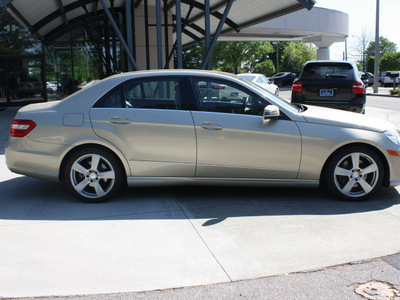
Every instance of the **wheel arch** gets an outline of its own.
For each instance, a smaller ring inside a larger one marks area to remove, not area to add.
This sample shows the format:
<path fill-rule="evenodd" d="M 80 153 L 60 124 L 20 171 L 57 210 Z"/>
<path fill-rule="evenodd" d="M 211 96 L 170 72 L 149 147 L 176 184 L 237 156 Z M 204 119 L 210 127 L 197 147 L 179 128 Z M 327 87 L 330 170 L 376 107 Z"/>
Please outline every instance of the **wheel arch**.
<path fill-rule="evenodd" d="M 85 144 L 79 145 L 69 150 L 64 156 L 60 165 L 58 178 L 59 176 L 59 181 L 64 181 L 65 179 L 64 175 L 65 173 L 65 168 L 68 161 L 71 156 L 78 151 L 79 151 L 86 148 L 96 148 L 101 149 L 108 152 L 109 154 L 113 156 L 120 165 L 121 169 L 125 171 L 123 175 L 126 179 L 128 173 L 127 168 L 121 159 L 119 155 L 109 148 L 103 145 L 98 144 L 94 143 L 88 143 L 90 144 Z"/>
<path fill-rule="evenodd" d="M 373 146 L 373 145 L 366 143 L 359 142 L 357 143 L 352 143 L 344 145 L 338 148 L 333 152 L 331 153 L 325 162 L 323 166 L 322 170 L 320 174 L 320 184 L 325 181 L 323 180 L 326 173 L 326 169 L 329 163 L 338 152 L 351 147 L 358 146 L 367 148 L 370 150 L 375 152 L 380 158 L 383 164 L 384 170 L 383 186 L 387 187 L 389 186 L 390 170 L 389 165 L 387 159 L 383 153 L 379 148 Z"/>

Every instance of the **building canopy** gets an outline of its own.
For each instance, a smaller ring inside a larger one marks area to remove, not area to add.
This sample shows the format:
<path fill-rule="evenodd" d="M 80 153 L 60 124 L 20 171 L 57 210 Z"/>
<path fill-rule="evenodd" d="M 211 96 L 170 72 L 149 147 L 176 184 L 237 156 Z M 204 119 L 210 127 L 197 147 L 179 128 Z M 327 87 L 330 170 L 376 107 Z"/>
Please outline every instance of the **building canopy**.
<path fill-rule="evenodd" d="M 15 0 L 0 0 L 0 6 L 3 7 L 38 39 L 45 43 L 50 43 L 60 41 L 89 41 L 94 42 L 104 40 L 108 36 L 114 36 L 114 41 L 118 40 L 127 55 L 133 69 L 138 69 L 137 65 L 135 35 L 140 35 L 143 30 L 146 34 L 144 47 L 147 53 L 147 61 L 151 55 L 151 35 L 155 32 L 156 39 L 154 43 L 157 50 L 158 68 L 163 68 L 171 58 L 173 53 L 177 53 L 178 59 L 178 69 L 180 66 L 179 61 L 182 47 L 206 40 L 207 51 L 203 66 L 207 66 L 212 50 L 219 35 L 231 32 L 238 32 L 247 27 L 305 8 L 309 10 L 314 6 L 315 0 L 167 0 L 43 0 L 37 1 Z M 113 32 L 107 31 L 103 28 L 113 28 Z M 142 14 L 143 18 L 138 18 L 138 11 Z"/>

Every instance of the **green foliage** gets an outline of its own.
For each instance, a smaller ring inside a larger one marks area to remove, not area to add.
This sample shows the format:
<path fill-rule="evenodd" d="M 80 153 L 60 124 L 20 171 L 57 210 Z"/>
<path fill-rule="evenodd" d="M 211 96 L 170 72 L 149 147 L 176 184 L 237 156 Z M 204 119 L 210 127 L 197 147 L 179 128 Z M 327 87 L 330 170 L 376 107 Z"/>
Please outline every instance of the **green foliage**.
<path fill-rule="evenodd" d="M 367 61 L 367 72 L 375 73 L 374 72 L 374 64 L 375 60 L 374 56 L 370 56 Z"/>
<path fill-rule="evenodd" d="M 205 43 L 200 43 L 202 44 L 197 44 L 191 47 L 184 50 L 182 54 L 183 54 L 183 68 L 186 69 L 200 69 L 206 52 L 205 47 Z"/>
<path fill-rule="evenodd" d="M 268 60 L 257 64 L 254 66 L 253 71 L 254 73 L 258 73 L 266 75 L 268 77 L 273 76 L 276 72 L 276 70 L 272 60 Z"/>
<path fill-rule="evenodd" d="M 387 52 L 389 53 L 385 53 L 380 60 L 379 65 L 380 72 L 381 71 L 387 71 L 400 70 L 400 52 L 395 52 L 397 53 L 391 52 Z"/>
<path fill-rule="evenodd" d="M 4 8 L 0 8 L 0 54 L 4 55 L 11 54 L 39 54 L 41 50 L 40 42 L 34 39 L 27 29 L 23 28 Z"/>
<path fill-rule="evenodd" d="M 236 74 L 242 72 L 244 66 L 245 67 L 251 70 L 257 64 L 264 61 L 268 58 L 268 53 L 273 51 L 272 45 L 268 42 L 217 42 L 215 49 L 213 53 L 213 67 L 219 68 L 225 71 L 234 73 Z"/>
<path fill-rule="evenodd" d="M 390 90 L 390 93 L 393 95 L 400 95 L 400 88 L 398 88 Z"/>
<path fill-rule="evenodd" d="M 289 42 L 283 51 L 281 62 L 279 69 L 283 71 L 292 72 L 300 72 L 303 66 L 306 61 L 315 60 L 316 58 L 316 52 L 312 46 L 299 42 Z"/>
<path fill-rule="evenodd" d="M 380 37 L 379 38 L 379 56 L 381 57 L 386 53 L 392 52 L 396 52 L 397 51 L 397 47 L 396 43 L 393 42 L 389 40 L 389 39 L 382 36 Z M 370 42 L 368 48 L 366 49 L 367 57 L 375 56 L 375 41 L 371 41 L 373 42 Z"/>
<path fill-rule="evenodd" d="M 217 69 L 223 71 L 231 72 L 236 74 L 242 72 L 244 67 L 251 69 L 256 65 L 268 59 L 268 53 L 273 51 L 272 45 L 268 42 L 224 42 L 217 42 L 212 54 L 211 61 L 212 69 Z M 202 43 L 186 49 L 183 53 L 183 62 L 184 68 L 196 69 L 200 69 L 206 52 L 205 43 Z"/>

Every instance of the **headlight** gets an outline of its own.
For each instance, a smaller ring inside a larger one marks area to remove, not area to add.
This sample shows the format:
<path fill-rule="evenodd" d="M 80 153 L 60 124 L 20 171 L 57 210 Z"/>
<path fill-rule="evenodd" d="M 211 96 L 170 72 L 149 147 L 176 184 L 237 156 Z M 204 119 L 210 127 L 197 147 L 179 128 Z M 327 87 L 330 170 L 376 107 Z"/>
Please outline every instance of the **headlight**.
<path fill-rule="evenodd" d="M 400 146 L 400 133 L 397 131 L 392 130 L 388 130 L 382 133 L 395 144 L 398 146 Z"/>

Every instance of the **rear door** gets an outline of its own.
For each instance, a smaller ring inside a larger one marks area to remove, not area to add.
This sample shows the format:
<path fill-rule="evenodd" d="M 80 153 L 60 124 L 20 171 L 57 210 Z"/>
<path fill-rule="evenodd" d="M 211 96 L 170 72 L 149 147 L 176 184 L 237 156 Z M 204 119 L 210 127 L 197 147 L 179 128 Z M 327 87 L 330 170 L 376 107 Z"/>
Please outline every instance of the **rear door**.
<path fill-rule="evenodd" d="M 93 128 L 96 134 L 113 144 L 121 150 L 130 164 L 132 176 L 148 177 L 171 176 L 194 176 L 196 160 L 196 143 L 194 125 L 190 111 L 182 109 L 183 98 L 182 94 L 183 78 L 175 77 L 152 77 L 141 79 L 133 79 L 122 84 L 112 90 L 96 103 L 90 112 L 90 116 Z"/>

